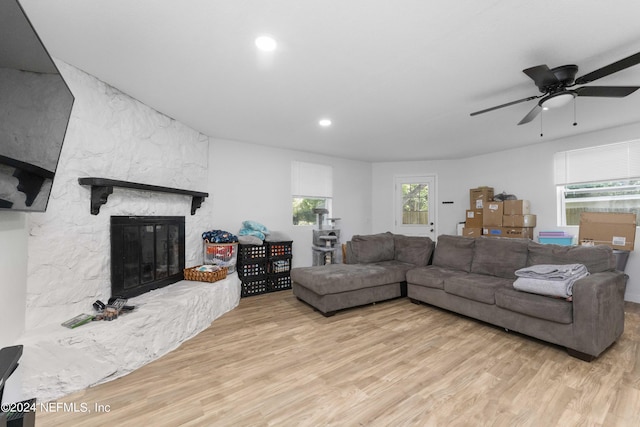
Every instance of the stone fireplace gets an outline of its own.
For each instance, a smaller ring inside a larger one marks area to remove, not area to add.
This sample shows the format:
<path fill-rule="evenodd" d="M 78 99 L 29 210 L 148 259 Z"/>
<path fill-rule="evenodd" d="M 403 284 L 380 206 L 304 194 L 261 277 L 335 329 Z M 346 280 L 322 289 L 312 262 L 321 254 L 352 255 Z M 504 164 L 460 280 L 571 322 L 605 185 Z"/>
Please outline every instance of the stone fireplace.
<path fill-rule="evenodd" d="M 185 267 L 185 218 L 178 216 L 112 216 L 110 220 L 111 260 L 111 295 L 127 298 L 131 298 L 151 290 L 167 286 L 183 279 L 183 271 Z"/>
<path fill-rule="evenodd" d="M 76 98 L 46 213 L 31 214 L 26 220 L 28 244 L 24 332 L 15 342 L 24 345 L 24 352 L 17 370 L 5 388 L 5 396 L 17 401 L 34 397 L 45 402 L 121 376 L 165 354 L 210 325 L 212 321 L 237 306 L 240 300 L 240 282 L 234 273 L 215 283 L 182 281 L 130 298 L 129 303 L 137 308 L 112 322 L 95 321 L 74 329 L 62 328 L 61 323 L 81 313 L 93 313 L 92 303 L 98 299 L 105 302 L 111 295 L 110 229 L 112 216 L 180 216 L 184 218 L 184 266 L 189 267 L 203 263 L 202 232 L 214 228 L 213 201 L 208 198 L 200 207 L 193 192 L 162 192 L 156 187 L 202 190 L 214 187 L 208 183 L 209 138 L 159 113 L 89 75 L 67 64 L 56 62 Z M 87 177 L 106 177 L 154 186 L 150 192 L 147 186 L 122 186 L 105 179 L 89 184 L 81 183 L 79 179 Z M 162 271 L 156 277 L 176 270 L 174 259 L 166 259 L 166 267 L 142 267 Z M 90 185 L 115 188 L 95 195 Z M 174 232 L 167 240 L 173 241 Z"/>

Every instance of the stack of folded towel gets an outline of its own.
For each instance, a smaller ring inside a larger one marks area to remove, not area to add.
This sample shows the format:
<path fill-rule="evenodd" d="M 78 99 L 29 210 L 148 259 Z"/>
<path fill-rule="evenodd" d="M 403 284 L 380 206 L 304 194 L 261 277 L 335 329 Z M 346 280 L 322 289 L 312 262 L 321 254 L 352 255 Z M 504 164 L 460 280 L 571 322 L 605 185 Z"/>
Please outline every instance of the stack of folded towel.
<path fill-rule="evenodd" d="M 261 245 L 265 239 L 270 233 L 267 227 L 255 221 L 247 220 L 242 222 L 242 227 L 238 234 L 240 243 L 245 244 L 254 244 Z"/>
<path fill-rule="evenodd" d="M 210 230 L 212 231 L 207 231 L 202 234 L 202 238 L 210 243 L 231 243 L 238 242 L 238 237 L 232 233 L 222 230 Z"/>
<path fill-rule="evenodd" d="M 517 270 L 515 274 L 517 278 L 513 285 L 515 289 L 527 292 L 563 298 L 571 299 L 573 286 L 576 281 L 589 275 L 586 266 L 582 264 L 576 264 L 554 265 L 543 264 L 541 265 L 535 265 Z"/>

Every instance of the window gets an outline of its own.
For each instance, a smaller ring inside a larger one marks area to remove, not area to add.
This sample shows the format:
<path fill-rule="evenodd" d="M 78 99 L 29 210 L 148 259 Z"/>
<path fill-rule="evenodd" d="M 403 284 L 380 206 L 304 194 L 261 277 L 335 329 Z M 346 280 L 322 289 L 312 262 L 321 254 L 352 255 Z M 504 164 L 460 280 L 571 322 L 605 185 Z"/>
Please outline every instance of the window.
<path fill-rule="evenodd" d="M 555 158 L 555 181 L 557 186 L 558 202 L 558 224 L 562 226 L 579 225 L 581 212 L 634 212 L 640 217 L 640 141 L 627 142 L 556 153 Z"/>
<path fill-rule="evenodd" d="M 605 181 L 590 183 L 559 186 L 559 197 L 561 208 L 561 213 L 564 217 L 561 221 L 561 225 L 579 225 L 581 212 L 616 212 L 625 213 L 634 212 L 640 219 L 640 179 L 630 180 Z"/>
<path fill-rule="evenodd" d="M 292 216 L 294 225 L 314 225 L 317 221 L 317 216 L 313 211 L 317 208 L 323 208 L 329 211 L 327 217 L 331 216 L 332 206 L 332 166 L 303 162 L 293 161 L 292 166 L 291 184 L 292 192 Z"/>
<path fill-rule="evenodd" d="M 428 214 L 428 195 L 429 187 L 427 184 L 419 183 L 403 183 L 401 186 L 403 211 L 402 220 L 402 224 L 418 224 L 422 225 L 427 224 L 429 219 Z"/>
<path fill-rule="evenodd" d="M 395 192 L 395 224 L 394 231 L 399 234 L 427 236 L 435 239 L 435 211 L 434 207 L 435 197 L 435 185 L 436 179 L 435 175 L 403 176 L 394 176 Z"/>

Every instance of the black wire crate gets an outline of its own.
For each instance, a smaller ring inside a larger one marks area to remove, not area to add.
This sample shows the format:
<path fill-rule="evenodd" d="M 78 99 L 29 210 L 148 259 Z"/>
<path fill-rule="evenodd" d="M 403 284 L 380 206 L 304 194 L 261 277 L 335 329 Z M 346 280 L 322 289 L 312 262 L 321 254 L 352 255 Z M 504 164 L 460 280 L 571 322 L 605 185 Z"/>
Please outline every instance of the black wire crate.
<path fill-rule="evenodd" d="M 266 242 L 267 248 L 267 258 L 286 257 L 292 255 L 292 241 L 282 241 L 278 242 Z"/>
<path fill-rule="evenodd" d="M 262 276 L 260 277 L 255 277 L 248 279 L 242 280 L 241 285 L 241 297 L 247 297 L 267 293 L 268 291 L 268 281 L 266 276 Z"/>
<path fill-rule="evenodd" d="M 248 278 L 265 275 L 267 272 L 267 266 L 266 262 L 256 262 L 252 263 L 239 263 L 237 267 L 238 274 L 241 279 Z"/>
<path fill-rule="evenodd" d="M 274 275 L 269 275 L 267 279 L 268 288 L 267 288 L 269 292 L 273 292 L 282 290 L 291 289 L 291 283 L 292 283 L 290 275 L 288 274 Z"/>
<path fill-rule="evenodd" d="M 267 258 L 267 245 L 254 245 L 240 244 L 238 251 L 238 263 L 253 263 L 261 261 L 265 261 Z"/>

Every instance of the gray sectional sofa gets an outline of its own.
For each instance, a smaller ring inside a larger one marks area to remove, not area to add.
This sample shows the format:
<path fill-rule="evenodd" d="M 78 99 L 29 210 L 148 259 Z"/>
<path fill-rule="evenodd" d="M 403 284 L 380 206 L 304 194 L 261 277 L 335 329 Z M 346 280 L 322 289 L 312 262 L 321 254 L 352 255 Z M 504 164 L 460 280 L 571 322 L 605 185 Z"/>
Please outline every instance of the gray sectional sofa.
<path fill-rule="evenodd" d="M 396 235 L 389 233 L 380 234 L 360 236 L 356 235 L 347 243 L 344 264 L 332 264 L 321 266 L 295 268 L 291 270 L 292 289 L 297 298 L 309 304 L 326 316 L 330 316 L 339 310 L 391 299 L 406 296 L 406 273 L 413 268 L 429 265 L 435 244 L 430 238 Z"/>
<path fill-rule="evenodd" d="M 407 272 L 408 297 L 415 302 L 423 302 L 565 347 L 570 354 L 585 360 L 591 360 L 598 356 L 621 336 L 624 328 L 624 298 L 627 276 L 616 269 L 616 260 L 611 249 L 606 246 L 585 247 L 575 246 L 543 245 L 526 239 L 518 239 L 487 237 L 473 238 L 458 236 L 439 236 L 432 264 Z M 513 285 L 516 278 L 515 271 L 521 268 L 534 265 L 583 263 L 591 275 L 577 281 L 573 286 L 572 301 L 516 290 Z"/>
<path fill-rule="evenodd" d="M 527 239 L 484 237 L 476 238 L 443 235 L 439 237 L 434 249 L 433 242 L 425 237 L 410 237 L 385 233 L 369 236 L 355 236 L 346 245 L 346 263 L 293 269 L 291 273 L 293 294 L 328 316 L 339 310 L 407 295 L 415 303 L 425 303 L 565 347 L 570 355 L 586 360 L 592 360 L 598 356 L 620 337 L 624 328 L 624 294 L 627 278 L 624 273 L 616 270 L 616 260 L 611 249 L 606 246 L 587 247 L 575 246 L 542 245 Z M 544 264 L 575 264 L 584 264 L 590 274 L 574 283 L 572 301 L 514 289 L 515 271 L 521 268 Z"/>

